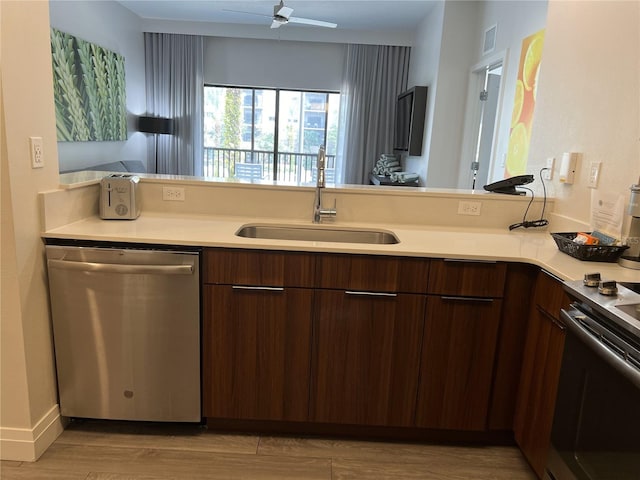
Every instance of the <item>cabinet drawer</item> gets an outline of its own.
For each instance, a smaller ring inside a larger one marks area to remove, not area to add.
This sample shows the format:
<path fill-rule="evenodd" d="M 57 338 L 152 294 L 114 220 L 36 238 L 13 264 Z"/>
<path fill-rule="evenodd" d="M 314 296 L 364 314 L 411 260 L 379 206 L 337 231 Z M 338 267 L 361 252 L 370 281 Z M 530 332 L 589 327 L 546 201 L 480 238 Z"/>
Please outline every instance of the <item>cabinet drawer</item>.
<path fill-rule="evenodd" d="M 316 269 L 317 275 L 317 284 L 319 288 L 326 288 L 367 291 L 384 292 L 426 293 L 429 267 L 429 260 L 420 258 L 334 254 L 326 254 L 318 257 Z"/>
<path fill-rule="evenodd" d="M 232 249 L 206 249 L 204 256 L 203 277 L 204 283 L 219 284 L 288 287 L 312 287 L 314 278 L 314 255 L 309 253 L 297 252 L 263 251 Z"/>
<path fill-rule="evenodd" d="M 459 260 L 438 259 L 431 262 L 428 286 L 430 293 L 440 295 L 490 297 L 497 298 L 502 297 L 503 293 L 506 274 L 506 264 L 502 263 Z"/>

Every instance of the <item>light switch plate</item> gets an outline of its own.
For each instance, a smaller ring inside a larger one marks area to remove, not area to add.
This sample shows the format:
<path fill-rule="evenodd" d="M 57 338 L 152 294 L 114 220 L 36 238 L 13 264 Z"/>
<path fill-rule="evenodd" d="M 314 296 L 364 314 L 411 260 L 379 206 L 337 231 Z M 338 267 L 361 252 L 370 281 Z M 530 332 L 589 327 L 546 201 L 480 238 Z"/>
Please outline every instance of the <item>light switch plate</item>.
<path fill-rule="evenodd" d="M 592 161 L 590 164 L 588 184 L 587 187 L 597 189 L 600 174 L 601 162 L 599 161 Z"/>
<path fill-rule="evenodd" d="M 552 180 L 554 175 L 555 161 L 555 157 L 549 157 L 551 158 L 547 158 L 546 165 L 546 170 L 543 171 L 543 179 L 546 180 Z"/>

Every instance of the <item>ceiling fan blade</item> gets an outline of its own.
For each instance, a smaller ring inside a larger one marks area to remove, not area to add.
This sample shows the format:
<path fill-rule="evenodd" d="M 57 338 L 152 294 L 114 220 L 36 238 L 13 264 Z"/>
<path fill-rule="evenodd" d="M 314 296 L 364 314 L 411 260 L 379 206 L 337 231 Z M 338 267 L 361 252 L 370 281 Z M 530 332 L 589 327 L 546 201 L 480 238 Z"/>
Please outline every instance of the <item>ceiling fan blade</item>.
<path fill-rule="evenodd" d="M 282 21 L 275 19 L 274 19 L 271 24 L 270 28 L 273 29 L 279 28 L 281 26 L 286 23 L 287 23 L 286 21 Z"/>
<path fill-rule="evenodd" d="M 226 12 L 243 14 L 247 15 L 251 15 L 258 16 L 265 18 L 272 18 L 272 16 L 270 15 L 266 15 L 258 13 L 243 11 L 234 10 L 226 9 L 222 9 L 222 11 Z"/>
<path fill-rule="evenodd" d="M 274 15 L 277 16 L 283 17 L 287 19 L 289 19 L 289 18 L 293 11 L 293 9 L 289 7 L 284 6 L 283 2 L 279 3 L 281 4 L 275 6 L 274 9 Z"/>
<path fill-rule="evenodd" d="M 323 27 L 334 28 L 338 27 L 336 23 L 327 22 L 323 21 L 304 18 L 296 17 L 289 17 L 289 22 L 292 23 L 304 24 Z"/>

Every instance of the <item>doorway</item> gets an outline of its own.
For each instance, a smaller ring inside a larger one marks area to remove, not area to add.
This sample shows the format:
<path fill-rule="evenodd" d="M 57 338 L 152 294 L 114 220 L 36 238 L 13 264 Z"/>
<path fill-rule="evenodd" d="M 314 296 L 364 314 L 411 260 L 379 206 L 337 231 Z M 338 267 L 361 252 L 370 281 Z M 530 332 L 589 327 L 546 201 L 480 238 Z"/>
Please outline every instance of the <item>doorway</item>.
<path fill-rule="evenodd" d="M 459 187 L 475 189 L 481 188 L 488 183 L 495 160 L 496 141 L 503 74 L 503 58 L 499 57 L 482 65 L 473 68 L 471 75 L 465 134 L 465 146 L 461 163 L 461 172 L 465 172 L 460 177 Z"/>
<path fill-rule="evenodd" d="M 477 129 L 477 138 L 474 164 L 472 170 L 474 173 L 472 180 L 472 188 L 485 185 L 487 182 L 492 156 L 493 143 L 496 124 L 497 107 L 500 91 L 502 72 L 502 63 L 487 67 L 484 73 L 484 84 L 483 89 L 479 95 L 481 112 L 480 118 L 480 122 Z"/>

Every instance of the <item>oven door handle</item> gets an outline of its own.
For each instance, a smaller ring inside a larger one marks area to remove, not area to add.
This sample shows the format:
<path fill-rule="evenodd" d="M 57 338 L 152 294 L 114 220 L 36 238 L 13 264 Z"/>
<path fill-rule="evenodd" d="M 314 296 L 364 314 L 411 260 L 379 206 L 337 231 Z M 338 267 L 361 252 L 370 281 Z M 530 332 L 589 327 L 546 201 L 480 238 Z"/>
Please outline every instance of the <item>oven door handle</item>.
<path fill-rule="evenodd" d="M 563 320 L 566 324 L 567 328 L 583 343 L 615 370 L 631 382 L 636 388 L 640 389 L 640 372 L 630 365 L 587 331 L 566 311 L 562 309 L 561 314 Z"/>

